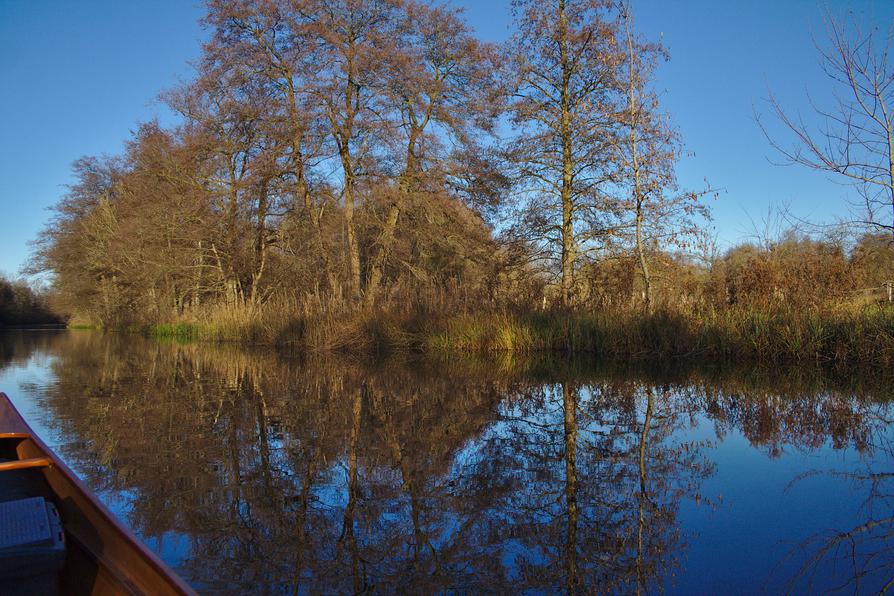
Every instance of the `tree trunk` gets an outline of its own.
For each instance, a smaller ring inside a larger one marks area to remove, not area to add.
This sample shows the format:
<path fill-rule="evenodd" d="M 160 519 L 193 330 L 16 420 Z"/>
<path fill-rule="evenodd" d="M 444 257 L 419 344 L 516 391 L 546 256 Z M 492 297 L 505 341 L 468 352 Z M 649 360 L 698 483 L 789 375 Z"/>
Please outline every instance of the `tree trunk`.
<path fill-rule="evenodd" d="M 233 305 L 239 304 L 240 288 L 235 264 L 237 251 L 238 237 L 237 229 L 238 211 L 238 190 L 235 166 L 231 163 L 229 171 L 230 187 L 227 218 L 227 283 L 227 303 Z"/>
<path fill-rule="evenodd" d="M 887 139 L 888 169 L 888 185 L 889 197 L 891 205 L 891 229 L 892 239 L 894 239 L 894 126 L 886 117 Z"/>
<path fill-rule="evenodd" d="M 645 288 L 645 307 L 647 312 L 651 314 L 653 310 L 652 282 L 649 268 L 642 237 L 643 217 L 642 205 L 638 201 L 636 211 L 636 249 L 642 275 L 644 280 Z"/>
<path fill-rule="evenodd" d="M 361 285 L 359 251 L 353 219 L 354 213 L 354 175 L 346 147 L 342 153 L 342 159 L 345 180 L 344 195 L 345 206 L 344 211 L 349 270 L 349 286 L 352 297 L 359 298 L 361 294 Z"/>
<path fill-rule="evenodd" d="M 262 188 L 259 189 L 258 208 L 255 233 L 255 260 L 252 275 L 252 282 L 250 292 L 250 303 L 256 307 L 260 302 L 260 285 L 265 269 L 267 253 L 267 237 L 266 220 L 268 207 L 267 182 L 263 181 Z"/>
<path fill-rule="evenodd" d="M 639 124 L 639 108 L 637 102 L 637 93 L 635 59 L 630 21 L 630 15 L 628 11 L 625 17 L 626 40 L 628 55 L 628 71 L 629 75 L 628 98 L 630 136 L 631 166 L 633 178 L 633 198 L 635 207 L 636 239 L 636 250 L 645 287 L 645 309 L 651 315 L 653 308 L 652 282 L 643 243 L 644 202 L 645 198 L 642 186 L 638 146 L 637 128 Z"/>
<path fill-rule="evenodd" d="M 405 168 L 398 185 L 398 191 L 388 211 L 379 240 L 379 249 L 372 262 L 366 291 L 366 305 L 372 305 L 378 292 L 383 276 L 384 265 L 392 246 L 395 235 L 398 220 L 406 197 L 411 191 L 410 177 L 415 173 L 416 166 L 415 149 L 416 140 L 420 131 L 412 130 L 409 136 Z"/>
<path fill-rule="evenodd" d="M 370 267 L 370 271 L 366 290 L 365 299 L 367 305 L 371 306 L 374 302 L 382 281 L 385 261 L 392 245 L 399 216 L 401 212 L 403 195 L 402 191 L 397 194 L 389 209 L 379 239 L 379 249 Z"/>
<path fill-rule="evenodd" d="M 564 431 L 565 485 L 565 498 L 567 510 L 567 529 L 565 555 L 566 587 L 569 594 L 575 594 L 580 582 L 577 563 L 577 520 L 578 516 L 577 497 L 576 452 L 577 428 L 576 415 L 577 399 L 576 390 L 567 383 L 563 383 Z"/>
<path fill-rule="evenodd" d="M 439 73 L 436 77 L 438 84 L 436 89 L 430 96 L 429 103 L 422 118 L 418 120 L 412 100 L 406 100 L 408 112 L 409 128 L 404 171 L 400 178 L 398 186 L 398 193 L 388 212 L 379 241 L 379 250 L 371 265 L 369 281 L 367 288 L 367 304 L 372 305 L 382 280 L 384 265 L 394 240 L 398 219 L 401 213 L 406 198 L 413 190 L 412 178 L 419 173 L 419 161 L 416 154 L 416 147 L 418 139 L 424 132 L 432 116 L 435 104 L 442 96 L 442 84 L 444 80 Z"/>
<path fill-rule="evenodd" d="M 286 79 L 287 85 L 287 98 L 289 102 L 289 113 L 292 129 L 292 160 L 296 178 L 297 196 L 301 197 L 305 209 L 307 213 L 314 231 L 319 260 L 325 273 L 325 278 L 328 283 L 330 292 L 336 292 L 337 282 L 332 270 L 328 252 L 325 245 L 320 217 L 313 203 L 312 198 L 305 175 L 303 152 L 303 146 L 304 128 L 299 118 L 296 103 L 296 94 L 290 72 Z"/>
<path fill-rule="evenodd" d="M 573 166 L 569 90 L 571 67 L 569 61 L 567 35 L 567 23 L 564 0 L 559 0 L 560 44 L 562 71 L 561 102 L 562 179 L 561 195 L 562 213 L 561 293 L 562 305 L 567 308 L 572 306 L 574 297 L 574 264 L 575 260 L 573 190 Z"/>
<path fill-rule="evenodd" d="M 197 255 L 196 259 L 197 271 L 195 282 L 193 288 L 193 293 L 191 307 L 195 308 L 199 307 L 201 302 L 201 293 L 204 282 L 204 252 L 202 239 L 197 242 Z M 154 304 L 154 285 L 152 289 L 153 302 Z"/>

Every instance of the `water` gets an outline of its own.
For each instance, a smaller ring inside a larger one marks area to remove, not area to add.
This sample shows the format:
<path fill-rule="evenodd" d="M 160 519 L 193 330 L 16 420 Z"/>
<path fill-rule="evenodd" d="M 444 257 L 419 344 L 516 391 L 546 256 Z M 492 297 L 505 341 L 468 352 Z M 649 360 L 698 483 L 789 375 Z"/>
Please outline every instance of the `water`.
<path fill-rule="evenodd" d="M 32 425 L 115 513 L 201 593 L 493 592 L 551 593 L 561 591 L 705 593 L 806 592 L 878 593 L 894 578 L 894 471 L 890 401 L 894 385 L 875 371 L 828 376 L 814 369 L 703 368 L 675 363 L 663 370 L 575 361 L 390 360 L 374 362 L 337 358 L 306 360 L 269 351 L 251 352 L 225 346 L 160 344 L 135 337 L 87 332 L 20 332 L 0 336 L 0 385 Z"/>

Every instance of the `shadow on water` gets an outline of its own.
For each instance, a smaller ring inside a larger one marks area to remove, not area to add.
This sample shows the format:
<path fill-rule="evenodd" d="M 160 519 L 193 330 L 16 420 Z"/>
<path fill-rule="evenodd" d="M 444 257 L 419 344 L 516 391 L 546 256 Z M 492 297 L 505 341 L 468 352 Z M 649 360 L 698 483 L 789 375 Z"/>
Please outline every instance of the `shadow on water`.
<path fill-rule="evenodd" d="M 78 333 L 0 334 L 0 367 L 25 362 L 34 354 L 47 354 L 52 380 L 40 390 L 42 402 L 64 440 L 62 454 L 99 492 L 127 496 L 126 520 L 198 588 L 212 592 L 552 592 L 643 592 L 693 588 L 692 574 L 724 574 L 698 563 L 699 534 L 728 506 L 705 486 L 717 482 L 728 436 L 743 437 L 746 448 L 768 463 L 794 453 L 838 451 L 854 454 L 842 469 L 798 467 L 786 491 L 820 476 L 847 481 L 856 500 L 847 526 L 831 531 L 820 524 L 779 550 L 774 562 L 750 576 L 770 591 L 835 587 L 879 591 L 894 575 L 891 528 L 890 402 L 894 385 L 877 374 L 834 374 L 818 369 L 715 368 L 677 363 L 664 369 L 584 360 L 309 360 L 269 351 L 250 352 L 230 346 L 160 344 L 131 336 Z"/>

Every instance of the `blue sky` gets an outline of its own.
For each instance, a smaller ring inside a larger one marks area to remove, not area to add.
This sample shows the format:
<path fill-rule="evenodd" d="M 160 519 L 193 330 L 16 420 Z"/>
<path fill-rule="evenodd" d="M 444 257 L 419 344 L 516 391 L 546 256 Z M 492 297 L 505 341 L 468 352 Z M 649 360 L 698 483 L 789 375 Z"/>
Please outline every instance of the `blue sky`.
<path fill-rule="evenodd" d="M 15 275 L 30 254 L 28 245 L 50 216 L 47 209 L 66 191 L 72 161 L 84 154 L 117 154 L 137 123 L 158 117 L 163 124 L 175 122 L 172 115 L 155 100 L 159 93 L 191 75 L 190 61 L 197 59 L 204 33 L 198 23 L 203 11 L 201 4 L 190 0 L 0 0 L 0 188 L 0 273 Z M 702 189 L 705 178 L 722 191 L 713 206 L 717 236 L 724 247 L 752 235 L 771 205 L 787 205 L 799 216 L 825 221 L 847 215 L 850 190 L 814 172 L 771 164 L 774 155 L 754 120 L 753 111 L 766 112 L 765 101 L 770 89 L 793 111 L 807 111 L 806 92 L 821 100 L 828 95 L 828 85 L 819 68 L 814 39 L 823 39 L 823 15 L 828 8 L 837 14 L 852 13 L 863 23 L 887 29 L 894 14 L 894 3 L 883 0 L 824 2 L 816 0 L 633 0 L 639 30 L 651 39 L 661 39 L 670 51 L 671 61 L 660 69 L 658 84 L 666 110 L 671 113 L 690 154 L 677 168 L 682 185 Z M 483 38 L 497 42 L 509 35 L 509 0 L 454 0 Z"/>

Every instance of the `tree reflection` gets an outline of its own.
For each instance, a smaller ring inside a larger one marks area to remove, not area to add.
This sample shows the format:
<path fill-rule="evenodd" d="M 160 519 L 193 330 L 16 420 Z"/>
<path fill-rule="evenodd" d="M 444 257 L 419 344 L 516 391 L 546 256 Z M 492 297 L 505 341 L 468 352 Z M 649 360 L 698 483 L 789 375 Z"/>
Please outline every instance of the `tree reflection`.
<path fill-rule="evenodd" d="M 656 412 L 653 388 L 630 382 L 625 385 L 567 382 L 513 399 L 504 419 L 507 425 L 499 437 L 509 442 L 502 457 L 516 457 L 513 467 L 521 476 L 518 488 L 510 499 L 511 512 L 504 521 L 509 539 L 517 542 L 515 584 L 548 591 L 561 586 L 570 593 L 593 590 L 629 592 L 663 585 L 668 571 L 678 564 L 683 545 L 675 517 L 681 499 L 695 496 L 698 483 L 713 470 L 700 454 L 701 443 L 674 441 L 672 434 L 679 424 L 671 392 L 664 393 L 660 412 Z"/>
<path fill-rule="evenodd" d="M 430 365 L 423 362 L 302 361 L 268 352 L 252 353 L 234 348 L 153 343 L 120 335 L 62 334 L 40 348 L 53 352 L 55 380 L 44 397 L 67 442 L 63 453 L 99 492 L 125 500 L 129 523 L 197 586 L 209 592 L 293 593 L 322 592 L 556 591 L 645 593 L 664 589 L 682 567 L 687 540 L 678 515 L 685 501 L 704 503 L 699 486 L 714 472 L 705 441 L 692 439 L 687 431 L 701 420 L 711 423 L 718 438 L 735 429 L 773 456 L 791 444 L 804 449 L 826 442 L 873 449 L 872 400 L 827 385 L 805 388 L 805 384 L 687 371 L 669 374 L 561 366 L 537 374 Z M 891 507 L 878 476 L 878 503 Z"/>
<path fill-rule="evenodd" d="M 850 504 L 855 511 L 853 517 L 858 523 L 838 528 L 826 529 L 809 537 L 788 555 L 794 561 L 794 572 L 783 578 L 791 591 L 816 591 L 816 586 L 829 582 L 825 576 L 828 569 L 839 570 L 835 583 L 829 591 L 844 591 L 858 593 L 887 593 L 894 585 L 894 474 L 891 467 L 894 457 L 894 448 L 886 431 L 891 423 L 888 408 L 879 406 L 862 413 L 866 423 L 861 444 L 862 452 L 859 469 L 807 472 L 793 480 L 793 486 L 812 478 L 820 476 L 832 481 L 845 482 L 858 488 L 866 497 L 861 501 Z"/>

